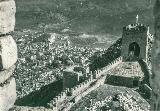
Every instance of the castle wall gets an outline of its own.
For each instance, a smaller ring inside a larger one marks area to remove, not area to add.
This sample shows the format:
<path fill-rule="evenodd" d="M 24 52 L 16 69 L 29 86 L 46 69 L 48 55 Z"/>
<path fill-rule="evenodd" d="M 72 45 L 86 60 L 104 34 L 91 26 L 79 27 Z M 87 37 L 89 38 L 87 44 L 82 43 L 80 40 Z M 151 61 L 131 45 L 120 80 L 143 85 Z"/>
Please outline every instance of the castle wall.
<path fill-rule="evenodd" d="M 93 78 L 92 77 L 82 83 L 72 88 L 71 87 L 71 92 L 72 96 L 76 96 L 81 93 L 88 88 L 93 81 Z"/>
<path fill-rule="evenodd" d="M 0 79 L 0 83 L 4 83 L 6 80 L 12 76 L 15 69 L 15 65 L 11 66 L 9 69 L 1 71 L 0 72 L 0 77 L 1 75 Z"/>
<path fill-rule="evenodd" d="M 123 61 L 125 61 L 128 57 L 129 49 L 129 45 L 134 42 L 135 42 L 139 45 L 140 49 L 140 52 L 139 59 L 144 59 L 146 62 L 147 58 L 147 54 L 148 38 L 147 31 L 148 31 L 146 26 L 144 26 L 141 24 L 132 24 L 135 25 L 140 25 L 134 29 L 130 29 L 126 27 L 123 29 L 122 42 L 122 47 L 121 56 L 123 57 Z"/>
<path fill-rule="evenodd" d="M 16 10 L 15 1 L 13 0 L 1 0 L 0 3 L 0 35 L 8 33 L 14 31 L 15 23 L 15 16 Z"/>
<path fill-rule="evenodd" d="M 63 76 L 63 89 L 70 88 L 74 87 L 74 86 L 78 85 L 79 81 L 78 80 L 78 74 L 74 73 L 75 72 L 70 72 L 64 71 Z"/>
<path fill-rule="evenodd" d="M 16 99 L 16 87 L 15 80 L 12 76 L 11 78 L 7 80 L 5 84 L 2 85 L 4 86 L 0 86 L 0 111 L 7 111 L 11 108 L 12 108 Z"/>
<path fill-rule="evenodd" d="M 16 63 L 17 59 L 18 59 L 17 50 L 17 46 L 14 40 L 11 35 L 7 35 L 9 36 L 4 36 L 0 37 L 0 47 L 1 45 L 0 58 L 1 62 L 0 64 L 1 68 L 0 70 L 8 69 L 9 68 Z"/>
<path fill-rule="evenodd" d="M 137 87 L 140 83 L 139 84 L 139 79 L 137 78 L 126 77 L 111 75 L 109 75 L 107 81 L 106 79 L 106 83 L 112 85 L 121 86 L 132 87 L 130 88 L 134 87 Z"/>
<path fill-rule="evenodd" d="M 119 64 L 120 63 L 122 62 L 122 58 L 120 55 L 120 57 L 116 59 L 112 62 L 110 63 L 106 66 L 93 72 L 91 72 L 93 76 L 94 80 L 95 79 L 99 77 L 103 75 L 101 74 L 106 74 L 107 70 L 108 71 Z"/>
<path fill-rule="evenodd" d="M 150 99 L 151 98 L 152 90 L 153 89 L 149 88 L 151 87 L 146 84 L 143 84 L 143 85 L 139 87 L 139 90 L 145 95 L 143 95 L 145 99 Z"/>
<path fill-rule="evenodd" d="M 148 30 L 145 25 L 144 27 L 142 24 L 137 24 L 140 26 L 139 29 L 131 29 L 133 30 L 128 29 L 124 29 L 124 31 L 122 39 L 122 53 L 121 57 L 118 58 L 112 62 L 107 65 L 107 66 L 90 73 L 89 75 L 93 75 L 93 79 L 92 77 L 84 82 L 74 87 L 69 90 L 66 91 L 72 95 L 68 96 L 66 92 L 65 93 L 63 96 L 61 95 L 55 98 L 54 101 L 56 101 L 54 106 L 50 106 L 54 109 L 58 108 L 57 109 L 57 110 L 61 108 L 62 107 L 65 109 L 63 110 L 68 110 L 74 103 L 78 101 L 83 97 L 93 90 L 102 85 L 106 82 L 112 84 L 120 86 L 134 87 L 140 85 L 141 80 L 139 79 L 141 78 L 128 77 L 124 77 L 112 75 L 107 75 L 111 72 L 109 71 L 123 61 L 125 61 L 128 57 L 129 45 L 134 42 L 135 42 L 139 45 L 140 49 L 139 59 L 143 59 L 145 61 L 147 60 L 148 48 Z M 63 105 L 64 100 L 66 103 L 64 107 Z M 105 81 L 106 79 L 106 75 L 108 79 L 107 80 L 108 81 Z M 73 82 L 77 80 L 75 78 Z M 69 77 L 68 80 L 71 80 Z M 69 81 L 68 84 L 70 84 Z M 67 76 L 66 77 L 67 79 Z M 63 95 L 63 92 L 62 93 Z"/>
<path fill-rule="evenodd" d="M 118 58 L 109 64 L 105 67 L 100 70 L 97 70 L 95 74 L 96 74 L 96 78 L 92 78 L 94 77 L 92 76 L 87 80 L 74 87 L 70 89 L 68 88 L 60 93 L 59 95 L 54 98 L 53 99 L 53 100 L 49 102 L 51 103 L 48 103 L 48 105 L 52 110 L 57 111 L 61 109 L 62 108 L 64 108 L 63 111 L 66 111 L 70 109 L 75 102 L 77 102 L 83 97 L 89 93 L 105 83 L 106 75 L 110 72 L 108 71 L 117 65 L 122 62 L 122 57 L 120 57 Z M 90 75 L 94 74 L 91 71 Z"/>
<path fill-rule="evenodd" d="M 0 0 L 0 111 L 7 111 L 11 108 L 12 108 L 16 99 L 16 84 L 15 80 L 13 76 L 13 73 L 15 69 L 15 64 L 17 60 L 17 47 L 16 43 L 12 37 L 10 33 L 14 31 L 15 23 L 15 18 L 16 8 L 15 1 L 13 0 Z"/>
<path fill-rule="evenodd" d="M 71 90 L 67 89 L 63 91 L 59 94 L 59 95 L 54 98 L 52 102 L 51 100 L 51 104 L 55 107 L 60 108 L 61 106 L 62 105 L 64 104 L 62 104 L 63 102 L 66 98 L 67 98 L 68 94 L 70 91 Z"/>
<path fill-rule="evenodd" d="M 95 80 L 93 85 L 92 83 L 92 86 L 86 90 L 82 93 L 81 93 L 74 98 L 75 100 L 75 102 L 77 102 L 83 97 L 90 93 L 92 91 L 104 84 L 106 78 L 107 77 L 104 76 L 100 77 L 96 82 Z"/>

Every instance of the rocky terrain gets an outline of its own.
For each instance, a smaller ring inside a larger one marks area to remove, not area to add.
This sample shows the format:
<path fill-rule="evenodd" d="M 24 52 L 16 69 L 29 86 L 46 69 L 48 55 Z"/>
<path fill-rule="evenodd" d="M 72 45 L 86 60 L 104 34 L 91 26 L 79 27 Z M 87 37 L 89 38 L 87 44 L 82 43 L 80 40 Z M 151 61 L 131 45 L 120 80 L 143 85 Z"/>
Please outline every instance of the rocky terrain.
<path fill-rule="evenodd" d="M 92 111 L 116 111 L 114 110 L 123 111 L 149 111 L 150 109 L 149 104 L 136 92 L 131 89 L 123 87 L 117 87 L 108 85 L 104 85 L 100 87 L 96 89 L 98 90 L 93 91 L 89 94 L 83 98 L 75 105 L 69 110 L 72 111 L 87 111 L 85 110 Z M 130 109 L 127 109 L 128 108 Z"/>

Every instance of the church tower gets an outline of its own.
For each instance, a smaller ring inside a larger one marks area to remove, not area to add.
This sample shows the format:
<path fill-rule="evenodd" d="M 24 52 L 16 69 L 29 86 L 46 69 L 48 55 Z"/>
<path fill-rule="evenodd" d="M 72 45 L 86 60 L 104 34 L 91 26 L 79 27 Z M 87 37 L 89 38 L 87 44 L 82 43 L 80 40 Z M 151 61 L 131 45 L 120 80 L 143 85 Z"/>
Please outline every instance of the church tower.
<path fill-rule="evenodd" d="M 148 55 L 148 39 L 151 34 L 149 32 L 149 27 L 143 24 L 135 23 L 137 24 L 131 24 L 123 28 L 122 43 L 122 48 L 121 55 L 123 58 L 124 63 L 126 61 L 136 61 L 142 59 L 145 61 L 147 61 Z"/>

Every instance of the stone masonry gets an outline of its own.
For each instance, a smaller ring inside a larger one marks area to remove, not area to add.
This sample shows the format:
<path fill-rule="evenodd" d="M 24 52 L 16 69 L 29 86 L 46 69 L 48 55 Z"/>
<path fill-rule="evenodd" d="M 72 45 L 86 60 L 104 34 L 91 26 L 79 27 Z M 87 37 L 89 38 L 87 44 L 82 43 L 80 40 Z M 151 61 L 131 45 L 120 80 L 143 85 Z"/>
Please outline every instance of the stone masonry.
<path fill-rule="evenodd" d="M 15 1 L 13 0 L 0 0 L 0 34 L 5 34 L 13 31 L 15 26 L 15 14 L 16 10 Z"/>
<path fill-rule="evenodd" d="M 137 44 L 137 47 L 139 51 L 139 54 L 137 54 L 137 58 L 136 60 L 142 59 L 146 61 L 147 61 L 148 54 L 147 56 L 148 41 L 149 31 L 148 26 L 146 26 L 142 24 L 136 23 L 138 24 L 131 24 L 123 28 L 122 43 L 122 50 L 121 54 L 123 58 L 124 63 L 129 58 L 129 54 L 130 50 L 129 48 L 133 43 Z M 132 49 L 135 47 L 130 48 Z"/>
<path fill-rule="evenodd" d="M 16 98 L 16 84 L 15 80 L 13 76 L 13 73 L 15 69 L 15 64 L 17 60 L 17 47 L 16 43 L 10 34 L 14 31 L 15 23 L 15 18 L 16 8 L 15 1 L 13 0 L 0 0 L 0 111 L 7 111 L 11 108 L 12 108 L 15 102 Z"/>
<path fill-rule="evenodd" d="M 152 52 L 152 70 L 153 74 L 150 80 L 150 84 L 151 84 L 153 90 L 152 99 L 152 110 L 155 111 L 160 111 L 160 0 L 156 0 L 156 2 L 154 8 L 155 25 L 155 34 L 153 47 Z"/>

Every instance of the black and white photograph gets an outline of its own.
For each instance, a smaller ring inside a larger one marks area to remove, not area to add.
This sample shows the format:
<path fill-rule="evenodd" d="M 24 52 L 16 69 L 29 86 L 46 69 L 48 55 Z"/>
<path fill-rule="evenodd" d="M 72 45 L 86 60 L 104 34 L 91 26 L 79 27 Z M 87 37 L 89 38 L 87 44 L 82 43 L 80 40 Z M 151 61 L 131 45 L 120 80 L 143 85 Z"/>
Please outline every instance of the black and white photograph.
<path fill-rule="evenodd" d="M 0 111 L 160 111 L 160 0 L 0 0 Z"/>

